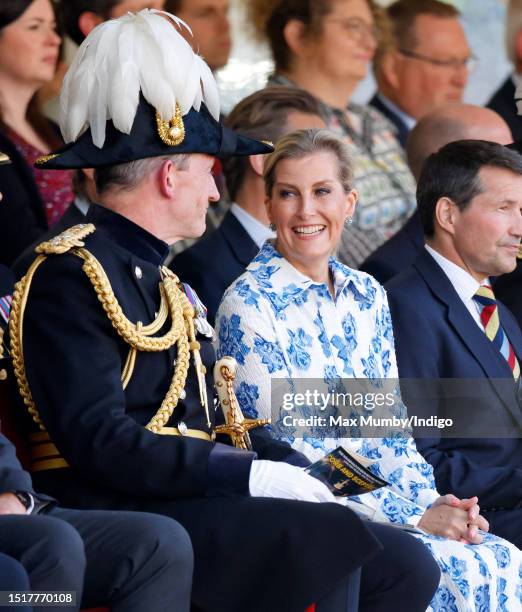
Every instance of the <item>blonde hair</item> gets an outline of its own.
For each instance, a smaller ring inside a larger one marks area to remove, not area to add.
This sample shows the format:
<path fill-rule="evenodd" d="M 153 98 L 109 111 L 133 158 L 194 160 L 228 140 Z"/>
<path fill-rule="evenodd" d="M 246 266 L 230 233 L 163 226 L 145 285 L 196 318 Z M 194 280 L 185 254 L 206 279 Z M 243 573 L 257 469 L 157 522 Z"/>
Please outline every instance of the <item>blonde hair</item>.
<path fill-rule="evenodd" d="M 516 39 L 518 34 L 522 28 L 522 0 L 510 0 L 507 9 L 506 19 L 505 42 L 507 55 L 511 62 L 516 65 L 518 59 L 516 52 Z"/>
<path fill-rule="evenodd" d="M 278 163 L 286 159 L 299 159 L 315 153 L 324 152 L 332 153 L 336 157 L 338 164 L 338 177 L 345 193 L 349 193 L 352 188 L 353 175 L 351 158 L 348 147 L 342 139 L 332 132 L 326 129 L 307 129 L 292 132 L 280 139 L 276 145 L 275 150 L 267 156 L 264 167 L 263 178 L 265 182 L 265 191 L 268 197 L 271 197 L 275 181 L 275 173 Z"/>

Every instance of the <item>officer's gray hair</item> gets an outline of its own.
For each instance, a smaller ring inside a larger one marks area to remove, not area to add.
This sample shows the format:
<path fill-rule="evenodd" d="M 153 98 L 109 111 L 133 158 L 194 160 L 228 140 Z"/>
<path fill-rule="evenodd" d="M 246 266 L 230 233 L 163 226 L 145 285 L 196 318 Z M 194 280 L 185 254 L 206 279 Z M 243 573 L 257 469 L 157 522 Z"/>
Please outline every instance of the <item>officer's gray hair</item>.
<path fill-rule="evenodd" d="M 506 19 L 505 41 L 507 54 L 512 63 L 516 65 L 519 58 L 517 58 L 516 45 L 516 39 L 518 34 L 522 28 L 522 0 L 510 0 L 507 10 Z"/>
<path fill-rule="evenodd" d="M 118 165 L 95 168 L 94 177 L 98 194 L 111 190 L 118 190 L 129 191 L 135 188 L 148 176 L 157 170 L 165 161 L 169 160 L 175 165 L 178 170 L 183 170 L 187 168 L 189 163 L 189 156 L 185 154 L 180 154 L 142 159 Z"/>

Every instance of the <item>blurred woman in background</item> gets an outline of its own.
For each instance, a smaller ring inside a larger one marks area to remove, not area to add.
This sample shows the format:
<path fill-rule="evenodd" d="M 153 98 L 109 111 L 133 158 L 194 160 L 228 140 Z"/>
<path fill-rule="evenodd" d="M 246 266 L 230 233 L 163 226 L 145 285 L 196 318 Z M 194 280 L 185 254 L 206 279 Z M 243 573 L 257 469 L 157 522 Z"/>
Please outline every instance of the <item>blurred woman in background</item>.
<path fill-rule="evenodd" d="M 0 166 L 0 182 L 4 196 L 0 209 L 0 262 L 10 265 L 22 251 L 61 218 L 73 198 L 72 185 L 72 173 L 68 171 L 44 171 L 32 166 L 38 158 L 48 154 L 62 144 L 57 128 L 42 115 L 37 105 L 36 94 L 41 86 L 53 78 L 57 65 L 61 39 L 57 32 L 54 9 L 50 0 L 3 0 L 0 4 L 0 149 L 6 151 L 13 163 L 9 166 Z"/>
<path fill-rule="evenodd" d="M 359 192 L 359 204 L 350 227 L 345 229 L 341 238 L 338 255 L 342 262 L 355 268 L 384 242 L 399 230 L 415 209 L 415 182 L 407 166 L 403 150 L 396 136 L 395 129 L 384 116 L 371 107 L 353 104 L 351 99 L 355 89 L 365 76 L 378 44 L 386 44 L 388 31 L 383 13 L 369 0 L 250 0 L 250 15 L 258 33 L 268 39 L 275 63 L 275 71 L 270 83 L 290 85 L 306 90 L 321 102 L 323 115 L 328 127 L 346 139 L 354 165 L 354 186 Z"/>

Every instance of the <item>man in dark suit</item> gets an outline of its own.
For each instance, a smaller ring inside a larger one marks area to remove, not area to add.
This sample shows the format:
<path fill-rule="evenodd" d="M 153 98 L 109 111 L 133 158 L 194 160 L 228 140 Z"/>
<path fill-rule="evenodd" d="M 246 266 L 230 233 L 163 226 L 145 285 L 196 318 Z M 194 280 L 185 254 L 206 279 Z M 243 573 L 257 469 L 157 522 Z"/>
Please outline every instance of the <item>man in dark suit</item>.
<path fill-rule="evenodd" d="M 379 46 L 373 65 L 378 89 L 370 104 L 380 111 L 395 125 L 400 142 L 405 147 L 408 134 L 418 120 L 436 108 L 449 102 L 461 102 L 470 69 L 474 62 L 462 27 L 458 19 L 460 15 L 457 9 L 447 3 L 436 0 L 398 0 L 386 8 L 392 31 L 392 40 Z"/>
<path fill-rule="evenodd" d="M 412 266 L 386 284 L 392 316 L 400 378 L 429 379 L 457 379 L 460 392 L 452 395 L 448 387 L 443 387 L 444 394 L 437 400 L 415 400 L 411 394 L 405 397 L 409 411 L 453 418 L 457 427 L 447 435 L 417 432 L 417 446 L 434 468 L 437 486 L 441 493 L 451 492 L 460 497 L 478 496 L 484 515 L 490 523 L 490 531 L 522 546 L 522 418 L 519 389 L 522 334 L 511 313 L 496 300 L 489 283 L 489 276 L 497 276 L 513 270 L 522 233 L 522 156 L 498 144 L 469 140 L 450 143 L 428 158 L 420 176 L 417 195 L 420 216 L 427 243 Z"/>
<path fill-rule="evenodd" d="M 218 228 L 194 245 L 175 257 L 170 267 L 183 281 L 189 283 L 196 291 L 206 307 L 208 320 L 213 325 L 220 302 L 227 287 L 244 272 L 246 267 L 258 252 L 264 241 L 273 236 L 266 211 L 264 183 L 262 177 L 264 159 L 261 155 L 247 158 L 232 158 L 224 163 L 224 167 L 229 194 L 233 201 L 231 208 Z M 324 127 L 316 100 L 305 91 L 278 86 L 258 91 L 240 102 L 226 119 L 226 126 L 251 137 L 275 142 L 287 132 L 301 128 Z"/>
<path fill-rule="evenodd" d="M 414 176 L 418 181 L 425 159 L 444 145 L 455 140 L 468 139 L 478 139 L 507 144 L 512 140 L 510 131 L 504 120 L 491 110 L 469 104 L 450 104 L 445 105 L 430 113 L 418 122 L 409 135 L 407 149 L 408 163 Z M 424 245 L 424 235 L 417 211 L 400 231 L 378 249 L 362 264 L 360 269 L 370 274 L 383 284 L 411 265 Z"/>
<path fill-rule="evenodd" d="M 507 54 L 513 65 L 513 71 L 493 94 L 487 106 L 501 115 L 510 127 L 514 141 L 522 140 L 522 121 L 517 109 L 515 97 L 515 92 L 522 79 L 522 2 L 518 0 L 509 0 L 506 16 L 506 27 L 505 38 Z"/>

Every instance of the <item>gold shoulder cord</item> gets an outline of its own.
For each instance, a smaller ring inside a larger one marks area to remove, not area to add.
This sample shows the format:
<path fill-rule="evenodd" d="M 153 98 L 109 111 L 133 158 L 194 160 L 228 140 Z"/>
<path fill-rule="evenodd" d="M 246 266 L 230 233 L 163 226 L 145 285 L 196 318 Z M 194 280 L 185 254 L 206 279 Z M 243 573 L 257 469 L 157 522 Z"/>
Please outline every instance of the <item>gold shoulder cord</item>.
<path fill-rule="evenodd" d="M 100 263 L 84 246 L 82 239 L 96 229 L 90 224 L 75 227 L 49 242 L 44 243 L 37 248 L 39 254 L 21 281 L 17 283 L 13 297 L 9 324 L 11 340 L 11 356 L 15 375 L 21 396 L 31 416 L 40 429 L 45 430 L 30 391 L 26 375 L 23 353 L 23 319 L 31 284 L 36 271 L 48 256 L 68 252 L 83 259 L 83 270 L 91 282 L 101 303 L 115 330 L 130 347 L 129 352 L 122 374 L 122 383 L 124 390 L 132 377 L 137 351 L 152 352 L 166 351 L 177 343 L 177 357 L 173 378 L 168 391 L 158 411 L 146 426 L 148 430 L 158 433 L 171 418 L 185 384 L 192 349 L 200 383 L 205 385 L 204 370 L 199 353 L 199 343 L 195 341 L 194 318 L 195 311 L 185 294 L 178 287 L 179 280 L 168 268 L 162 268 L 162 280 L 160 284 L 161 304 L 158 316 L 150 325 L 145 326 L 140 322 L 133 324 L 125 316 L 112 289 L 110 282 Z M 166 335 L 159 337 L 150 337 L 162 328 L 170 314 L 171 326 Z M 205 408 L 208 427 L 210 422 L 207 404 L 202 402 Z M 200 387 L 201 396 L 206 395 Z"/>

